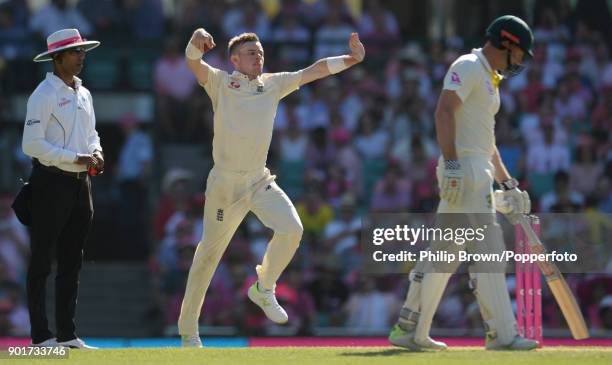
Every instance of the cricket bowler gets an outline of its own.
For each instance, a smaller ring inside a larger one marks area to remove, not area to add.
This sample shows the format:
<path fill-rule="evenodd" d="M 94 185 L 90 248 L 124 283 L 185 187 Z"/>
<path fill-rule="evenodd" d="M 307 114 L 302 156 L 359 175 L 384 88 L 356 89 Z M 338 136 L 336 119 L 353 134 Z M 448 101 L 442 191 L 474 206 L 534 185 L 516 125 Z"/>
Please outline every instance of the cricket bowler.
<path fill-rule="evenodd" d="M 279 101 L 303 85 L 342 71 L 362 61 L 365 56 L 365 50 L 357 33 L 352 33 L 348 42 L 351 54 L 321 59 L 305 69 L 295 72 L 263 73 L 264 61 L 264 51 L 258 36 L 253 33 L 243 33 L 231 39 L 228 45 L 228 54 L 235 71 L 231 74 L 213 67 L 202 60 L 202 56 L 216 45 L 211 35 L 203 29 L 195 30 L 185 49 L 186 61 L 188 66 L 211 99 L 214 115 L 213 159 L 214 165 L 208 176 L 205 194 L 206 202 L 204 209 L 204 234 L 197 247 L 189 274 L 178 323 L 182 346 L 189 347 L 203 347 L 198 332 L 198 322 L 205 295 L 214 272 L 233 234 L 247 213 L 251 211 L 268 227 L 274 231 L 261 264 L 255 268 L 259 280 L 248 289 L 248 298 L 259 306 L 271 321 L 281 324 L 288 321 L 287 313 L 278 303 L 275 296 L 275 283 L 292 258 L 301 240 L 303 229 L 300 219 L 291 201 L 281 188 L 274 182 L 275 178 L 265 166 L 272 135 L 274 119 Z"/>
<path fill-rule="evenodd" d="M 518 17 L 507 15 L 496 19 L 487 27 L 485 47 L 461 56 L 451 65 L 445 77 L 435 114 L 437 139 L 442 153 L 436 170 L 441 200 L 436 213 L 464 213 L 469 217 L 484 216 L 493 228 L 486 241 L 479 243 L 492 253 L 501 253 L 505 248 L 502 231 L 495 217 L 496 208 L 510 218 L 529 213 L 531 204 L 527 193 L 518 189 L 518 182 L 510 176 L 500 157 L 494 135 L 495 117 L 500 105 L 499 84 L 502 79 L 511 77 L 523 71 L 525 60 L 533 57 L 532 49 L 533 37 L 530 27 Z M 449 279 L 460 263 L 442 272 L 431 272 L 428 261 L 420 261 L 410 275 L 411 284 L 397 323 L 389 334 L 389 341 L 394 345 L 416 351 L 425 350 L 442 350 L 447 348 L 446 344 L 429 338 L 429 334 L 434 314 Z M 537 341 L 523 338 L 519 336 L 505 278 L 505 263 L 486 263 L 495 270 L 482 269 L 480 262 L 469 265 L 470 273 L 470 286 L 478 301 L 486 332 L 486 350 L 530 350 L 538 347 Z M 492 185 L 494 179 L 503 189 L 493 192 Z"/>

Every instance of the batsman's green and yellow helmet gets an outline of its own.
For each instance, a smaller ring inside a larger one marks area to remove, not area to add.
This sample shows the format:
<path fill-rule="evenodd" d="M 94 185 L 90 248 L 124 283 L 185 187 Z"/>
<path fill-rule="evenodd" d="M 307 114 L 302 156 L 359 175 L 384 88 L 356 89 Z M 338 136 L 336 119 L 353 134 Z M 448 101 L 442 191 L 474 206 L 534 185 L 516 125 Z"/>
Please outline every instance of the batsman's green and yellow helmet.
<path fill-rule="evenodd" d="M 504 48 L 501 43 L 502 41 L 506 40 L 514 44 L 520 48 L 531 58 L 533 57 L 532 46 L 534 38 L 530 27 L 521 19 L 512 15 L 504 15 L 494 20 L 489 26 L 486 31 L 486 38 L 497 48 Z"/>

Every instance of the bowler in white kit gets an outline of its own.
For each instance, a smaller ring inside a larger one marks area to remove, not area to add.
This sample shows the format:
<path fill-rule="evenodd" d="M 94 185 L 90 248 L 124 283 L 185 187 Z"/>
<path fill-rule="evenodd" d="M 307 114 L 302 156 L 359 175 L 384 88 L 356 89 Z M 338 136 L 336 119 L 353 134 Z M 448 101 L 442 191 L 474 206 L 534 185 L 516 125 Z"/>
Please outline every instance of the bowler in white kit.
<path fill-rule="evenodd" d="M 274 120 L 279 100 L 296 90 L 302 85 L 342 71 L 362 61 L 366 52 L 356 32 L 347 41 L 352 54 L 321 59 L 305 69 L 296 72 L 262 73 L 264 62 L 264 49 L 255 33 L 243 33 L 231 39 L 228 45 L 229 56 L 235 70 L 231 74 L 212 67 L 202 60 L 203 54 L 216 46 L 212 36 L 203 29 L 195 30 L 185 50 L 187 64 L 212 101 L 214 116 L 213 158 L 214 165 L 208 176 L 204 212 L 204 234 L 198 245 L 189 274 L 178 323 L 182 346 L 189 347 L 202 347 L 198 329 L 198 322 L 205 295 L 214 272 L 233 234 L 248 212 L 252 211 L 265 225 L 274 231 L 274 236 L 269 243 L 262 262 L 255 268 L 259 280 L 248 289 L 248 297 L 263 310 L 271 321 L 282 324 L 288 322 L 288 316 L 275 297 L 275 283 L 294 255 L 302 236 L 303 228 L 297 212 L 289 198 L 275 182 L 265 165 L 272 135 Z"/>

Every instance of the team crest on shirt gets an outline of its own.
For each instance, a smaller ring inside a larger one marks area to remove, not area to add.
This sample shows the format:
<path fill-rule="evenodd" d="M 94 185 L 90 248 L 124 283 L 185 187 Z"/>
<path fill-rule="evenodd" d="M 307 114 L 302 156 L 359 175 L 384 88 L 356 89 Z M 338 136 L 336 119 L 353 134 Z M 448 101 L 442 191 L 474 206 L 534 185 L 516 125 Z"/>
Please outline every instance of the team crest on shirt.
<path fill-rule="evenodd" d="M 71 100 L 64 97 L 62 97 L 59 102 L 59 107 L 62 107 L 70 103 L 71 101 Z"/>
<path fill-rule="evenodd" d="M 229 84 L 229 87 L 235 89 L 239 89 L 241 87 L 240 83 L 235 81 L 231 81 Z"/>
<path fill-rule="evenodd" d="M 458 73 L 453 71 L 451 74 L 451 82 L 452 84 L 461 85 L 462 83 L 462 82 Z"/>

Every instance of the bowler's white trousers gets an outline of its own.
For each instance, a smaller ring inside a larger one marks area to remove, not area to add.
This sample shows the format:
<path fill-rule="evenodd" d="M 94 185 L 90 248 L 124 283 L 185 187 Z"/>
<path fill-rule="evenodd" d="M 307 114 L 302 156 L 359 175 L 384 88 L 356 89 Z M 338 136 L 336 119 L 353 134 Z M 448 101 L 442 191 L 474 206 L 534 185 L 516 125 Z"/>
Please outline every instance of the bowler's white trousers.
<path fill-rule="evenodd" d="M 267 289 L 272 289 L 282 272 L 289 263 L 298 247 L 303 232 L 303 228 L 296 210 L 289 198 L 274 181 L 275 176 L 271 175 L 267 168 L 246 172 L 233 172 L 214 166 L 207 179 L 206 196 L 204 211 L 204 231 L 203 236 L 197 247 L 189 273 L 178 324 L 180 335 L 198 335 L 198 322 L 205 295 L 215 270 L 230 240 L 247 213 L 251 211 L 268 227 L 274 231 L 274 235 L 269 243 L 261 265 L 257 265 L 256 269 L 260 286 Z"/>

